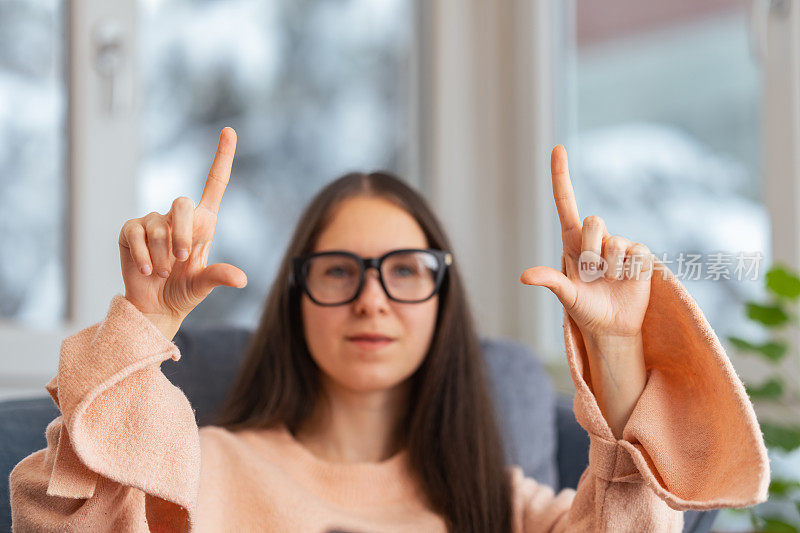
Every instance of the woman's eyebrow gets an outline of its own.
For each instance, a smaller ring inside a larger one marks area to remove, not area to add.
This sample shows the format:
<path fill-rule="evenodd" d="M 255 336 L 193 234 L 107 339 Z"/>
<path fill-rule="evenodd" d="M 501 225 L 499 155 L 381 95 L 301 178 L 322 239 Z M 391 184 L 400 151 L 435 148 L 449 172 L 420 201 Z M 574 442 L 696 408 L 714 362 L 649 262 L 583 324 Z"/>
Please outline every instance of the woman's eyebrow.
<path fill-rule="evenodd" d="M 328 247 L 324 249 L 315 250 L 309 253 L 338 252 L 346 252 L 351 253 L 363 258 L 373 257 L 374 258 L 378 258 L 392 251 L 409 249 L 422 250 L 428 249 L 428 246 L 421 246 L 407 245 L 405 246 L 397 246 L 385 249 L 381 252 L 376 254 L 362 254 L 350 248 L 334 247 Z"/>

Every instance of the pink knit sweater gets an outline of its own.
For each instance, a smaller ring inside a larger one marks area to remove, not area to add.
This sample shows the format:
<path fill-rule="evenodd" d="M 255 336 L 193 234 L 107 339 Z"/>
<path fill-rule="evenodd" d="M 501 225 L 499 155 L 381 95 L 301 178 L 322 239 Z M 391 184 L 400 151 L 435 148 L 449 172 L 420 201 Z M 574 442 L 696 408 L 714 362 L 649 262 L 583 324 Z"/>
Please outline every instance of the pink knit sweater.
<path fill-rule="evenodd" d="M 346 464 L 322 461 L 301 445 L 285 428 L 234 432 L 211 426 L 198 429 L 192 407 L 183 393 L 169 382 L 160 369 L 161 361 L 180 358 L 179 350 L 123 296 L 114 295 L 106 319 L 64 339 L 57 375 L 45 386 L 62 413 L 46 427 L 47 447 L 23 459 L 9 476 L 14 531 L 282 531 L 422 532 L 446 530 L 442 518 L 429 510 L 422 492 L 409 473 L 405 450 L 381 463 Z M 682 531 L 683 510 L 750 506 L 767 500 L 769 466 L 763 438 L 744 387 L 700 309 L 679 281 L 667 272 L 655 274 L 642 331 L 648 380 L 619 441 L 615 439 L 591 390 L 587 355 L 579 328 L 565 312 L 564 323 L 566 355 L 576 390 L 574 409 L 578 422 L 590 435 L 589 463 L 576 490 L 565 489 L 558 493 L 523 475 L 519 466 L 508 467 L 513 479 L 515 531 Z"/>

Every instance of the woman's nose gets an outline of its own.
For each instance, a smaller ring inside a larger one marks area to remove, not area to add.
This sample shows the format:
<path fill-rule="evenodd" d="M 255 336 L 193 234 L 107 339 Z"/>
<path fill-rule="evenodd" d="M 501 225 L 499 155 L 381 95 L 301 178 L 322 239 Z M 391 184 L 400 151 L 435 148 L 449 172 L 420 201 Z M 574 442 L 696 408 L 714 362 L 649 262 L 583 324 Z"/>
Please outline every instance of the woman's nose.
<path fill-rule="evenodd" d="M 375 269 L 370 269 L 365 272 L 365 277 L 361 292 L 355 301 L 356 307 L 356 312 L 368 311 L 372 313 L 387 309 L 389 300 L 379 280 L 378 273 Z"/>

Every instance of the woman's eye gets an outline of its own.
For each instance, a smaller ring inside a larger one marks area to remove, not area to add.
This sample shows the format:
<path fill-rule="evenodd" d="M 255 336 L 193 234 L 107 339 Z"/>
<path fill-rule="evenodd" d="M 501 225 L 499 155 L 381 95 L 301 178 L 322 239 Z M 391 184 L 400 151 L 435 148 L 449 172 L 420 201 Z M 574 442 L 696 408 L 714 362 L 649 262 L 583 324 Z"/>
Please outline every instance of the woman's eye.
<path fill-rule="evenodd" d="M 394 269 L 394 274 L 402 276 L 412 276 L 417 274 L 417 270 L 415 268 L 406 266 L 399 266 Z"/>
<path fill-rule="evenodd" d="M 342 267 L 332 267 L 326 270 L 326 276 L 339 278 L 348 276 L 350 274 L 349 270 Z"/>

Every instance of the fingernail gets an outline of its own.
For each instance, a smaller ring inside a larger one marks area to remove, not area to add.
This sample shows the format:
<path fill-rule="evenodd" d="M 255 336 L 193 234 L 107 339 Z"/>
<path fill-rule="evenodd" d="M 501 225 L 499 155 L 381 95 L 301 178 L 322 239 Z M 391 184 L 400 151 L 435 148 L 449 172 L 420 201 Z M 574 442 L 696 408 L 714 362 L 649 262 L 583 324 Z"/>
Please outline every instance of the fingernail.
<path fill-rule="evenodd" d="M 166 270 L 164 270 L 159 273 L 159 274 L 161 277 L 166 278 L 169 276 L 169 272 Z"/>
<path fill-rule="evenodd" d="M 177 256 L 178 260 L 182 261 L 188 258 L 188 251 L 184 249 L 182 249 L 178 251 Z"/>
<path fill-rule="evenodd" d="M 152 270 L 150 265 L 148 264 L 149 265 L 145 265 L 141 268 L 141 272 L 145 275 L 148 276 L 151 274 Z"/>

